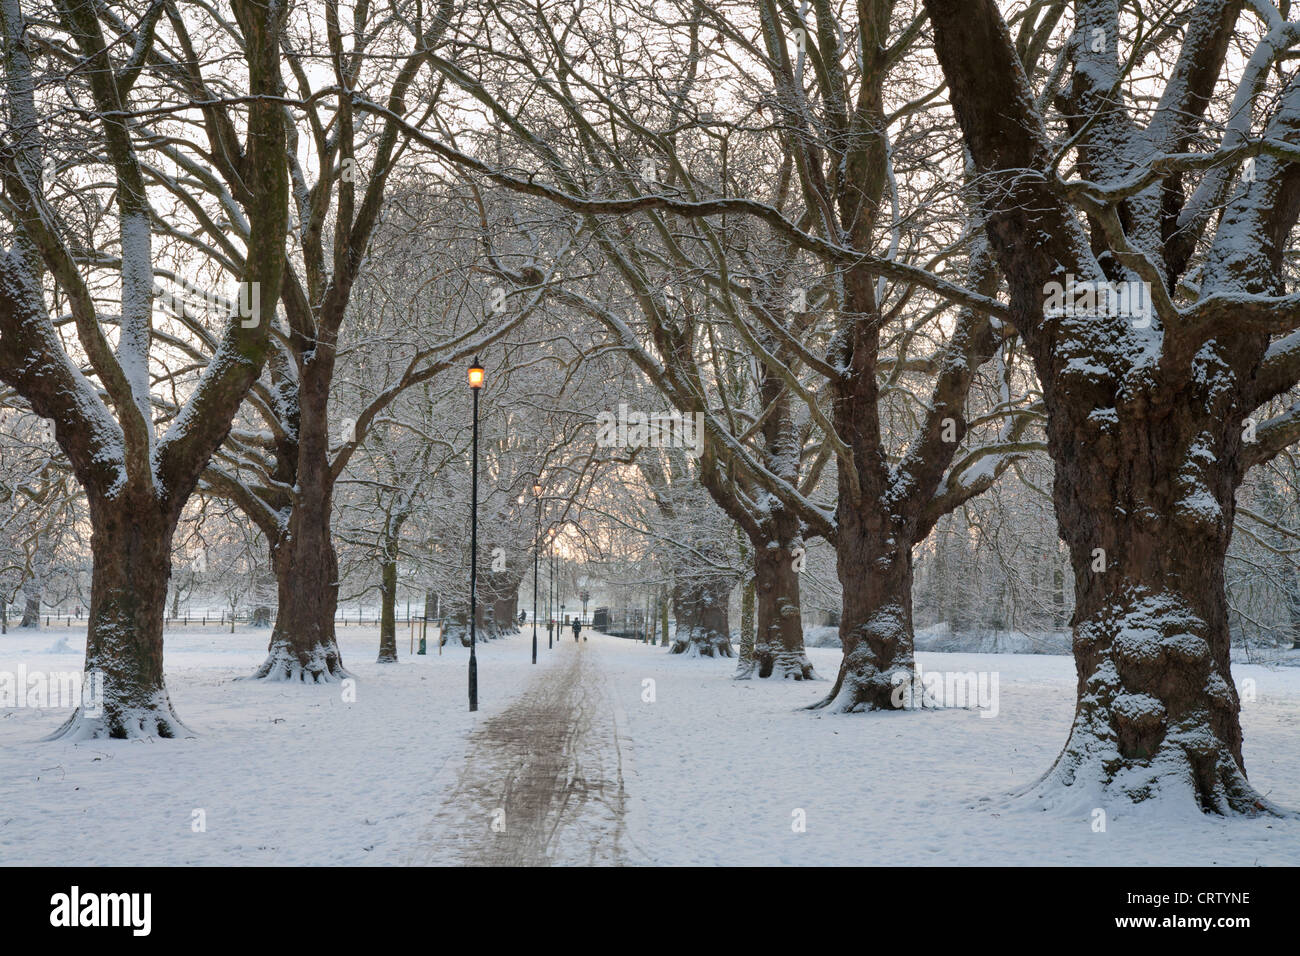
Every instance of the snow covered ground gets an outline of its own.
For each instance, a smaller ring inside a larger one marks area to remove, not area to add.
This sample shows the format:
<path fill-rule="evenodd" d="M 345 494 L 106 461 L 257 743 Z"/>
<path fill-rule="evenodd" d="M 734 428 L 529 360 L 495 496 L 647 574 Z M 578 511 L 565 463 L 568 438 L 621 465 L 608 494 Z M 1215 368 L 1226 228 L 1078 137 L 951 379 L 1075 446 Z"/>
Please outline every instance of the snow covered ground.
<path fill-rule="evenodd" d="M 165 633 L 167 678 L 173 706 L 194 737 L 172 741 L 52 743 L 38 739 L 58 727 L 66 713 L 19 708 L 0 711 L 0 864 L 226 864 L 275 865 L 392 862 L 412 844 L 441 796 L 435 785 L 444 766 L 455 763 L 473 723 L 504 708 L 529 676 L 529 645 L 522 637 L 480 646 L 480 711 L 467 713 L 466 650 L 458 646 L 422 657 L 408 655 L 407 632 L 399 634 L 400 664 L 376 665 L 377 628 L 339 628 L 344 663 L 356 677 L 355 702 L 345 702 L 342 685 L 289 685 L 241 680 L 263 660 L 270 631 L 237 627 L 235 635 L 211 626 Z M 66 653 L 46 653 L 63 645 L 69 632 L 55 628 L 34 635 L 18 631 L 0 638 L 0 672 L 25 663 L 29 672 L 80 668 L 85 634 L 66 642 Z M 203 811 L 206 831 L 194 832 L 195 810 Z"/>
<path fill-rule="evenodd" d="M 797 709 L 827 692 L 830 683 L 732 682 L 733 662 L 676 658 L 659 648 L 595 634 L 583 652 L 591 655 L 590 679 L 603 681 L 626 781 L 626 861 L 671 864 L 1300 864 L 1300 823 L 1258 820 L 1226 823 L 1160 805 L 1107 813 L 1105 832 L 1095 832 L 1092 806 L 1042 812 L 1004 797 L 1047 770 L 1065 739 L 1073 709 L 1073 661 L 1061 655 L 919 654 L 923 671 L 998 673 L 997 717 L 972 709 L 835 717 Z M 377 666 L 375 628 L 341 628 L 343 658 L 357 678 L 354 702 L 340 688 L 235 681 L 261 662 L 268 632 L 242 628 L 232 635 L 211 627 L 168 632 L 166 656 L 172 703 L 195 736 L 174 741 L 51 743 L 38 739 L 60 725 L 65 712 L 19 708 L 0 710 L 0 864 L 394 864 L 416 859 L 451 862 L 438 841 L 474 727 L 504 711 L 538 670 L 559 668 L 576 650 L 571 640 L 549 653 L 542 634 L 539 666 L 529 665 L 530 633 L 480 647 L 480 712 L 466 712 L 466 650 L 455 646 L 422 658 L 407 655 L 406 633 L 399 636 L 401 664 Z M 1244 703 L 1245 756 L 1252 783 L 1279 805 L 1300 809 L 1300 669 L 1237 665 L 1236 680 L 1254 680 L 1254 699 Z M 79 669 L 84 638 L 66 629 L 0 636 L 0 671 Z M 822 676 L 833 678 L 840 651 L 820 648 L 809 651 Z"/>
<path fill-rule="evenodd" d="M 730 662 L 653 658 L 637 645 L 611 648 L 607 667 L 619 692 L 614 697 L 629 716 L 632 830 L 655 862 L 679 864 L 1050 865 L 1209 865 L 1300 864 L 1300 822 L 1253 820 L 1226 823 L 1161 805 L 1123 813 L 1108 807 L 1105 832 L 1094 832 L 1092 806 L 1047 814 L 1005 795 L 1035 781 L 1052 763 L 1064 743 L 1073 716 L 1075 674 L 1070 656 L 918 653 L 922 671 L 998 672 L 998 716 L 987 719 L 976 709 L 831 716 L 796 709 L 825 695 L 830 682 L 773 684 L 728 681 Z M 1254 679 L 1256 701 L 1243 704 L 1246 766 L 1254 785 L 1281 806 L 1300 809 L 1300 670 L 1237 665 L 1236 680 Z M 814 648 L 808 652 L 822 677 L 834 679 L 840 651 Z M 656 703 L 640 703 L 641 679 L 655 678 Z M 807 830 L 794 833 L 795 810 L 803 810 Z"/>

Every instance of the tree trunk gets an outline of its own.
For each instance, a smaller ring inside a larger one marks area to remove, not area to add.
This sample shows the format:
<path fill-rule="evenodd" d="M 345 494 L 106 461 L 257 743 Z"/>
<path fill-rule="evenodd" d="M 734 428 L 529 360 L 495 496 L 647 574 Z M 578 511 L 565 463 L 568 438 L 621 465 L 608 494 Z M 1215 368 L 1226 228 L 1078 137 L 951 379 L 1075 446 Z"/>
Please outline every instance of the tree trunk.
<path fill-rule="evenodd" d="M 754 657 L 756 618 L 756 594 L 755 579 L 751 570 L 750 574 L 743 580 L 741 596 L 741 611 L 740 634 L 737 670 L 738 675 L 752 673 L 754 666 Z M 737 534 L 739 556 L 742 566 L 753 567 L 752 556 L 754 550 L 741 526 L 737 525 Z"/>
<path fill-rule="evenodd" d="M 1052 429 L 1052 452 L 1058 463 L 1055 495 L 1061 533 L 1070 549 L 1077 599 L 1072 623 L 1078 702 L 1070 738 L 1052 769 L 1029 791 L 1044 799 L 1059 799 L 1060 787 L 1115 788 L 1134 803 L 1184 788 L 1204 811 L 1253 813 L 1268 808 L 1245 779 L 1238 696 L 1231 674 L 1224 562 L 1233 523 L 1239 432 L 1230 415 L 1213 422 L 1191 411 L 1196 403 L 1171 403 L 1146 416 L 1123 408 L 1119 425 L 1100 426 L 1093 417 L 1056 409 L 1057 420 L 1071 427 Z"/>
<path fill-rule="evenodd" d="M 470 642 L 469 629 L 469 614 L 468 603 L 459 606 L 443 607 L 444 622 L 443 643 L 458 641 L 463 647 L 468 647 Z M 476 640 L 482 640 L 482 629 L 481 625 L 476 625 Z M 479 613 L 481 616 L 482 610 L 480 605 Z"/>
<path fill-rule="evenodd" d="M 819 679 L 805 652 L 800 604 L 799 572 L 796 568 L 796 537 L 784 535 L 785 545 L 763 546 L 755 542 L 755 589 L 757 601 L 757 626 L 752 660 L 748 668 L 741 666 L 736 675 L 737 679 L 778 677 L 782 679 L 803 680 Z"/>
<path fill-rule="evenodd" d="M 398 550 L 396 540 L 388 540 L 381 556 L 381 605 L 380 644 L 377 663 L 397 663 L 396 626 L 396 601 L 398 581 Z"/>
<path fill-rule="evenodd" d="M 675 587 L 673 596 L 677 621 L 676 632 L 670 648 L 670 654 L 684 654 L 694 657 L 733 657 L 729 631 L 728 606 L 732 582 L 728 576 L 718 575 L 693 574 Z"/>
<path fill-rule="evenodd" d="M 299 439 L 294 494 L 286 535 L 273 544 L 272 563 L 277 579 L 280 607 L 265 661 L 252 677 L 256 679 L 324 683 L 350 677 L 343 665 L 336 639 L 334 622 L 338 597 L 338 565 L 331 534 L 332 482 L 329 449 L 328 400 L 333 361 L 318 355 L 305 365 L 299 383 Z"/>
<path fill-rule="evenodd" d="M 668 595 L 665 587 L 661 587 L 657 605 L 658 613 L 658 619 L 657 623 L 660 634 L 659 646 L 670 647 L 670 629 Z"/>
<path fill-rule="evenodd" d="M 20 626 L 24 628 L 40 628 L 40 594 L 34 590 L 24 587 L 25 600 L 23 613 Z"/>
<path fill-rule="evenodd" d="M 170 555 L 175 522 L 161 512 L 150 491 L 105 497 L 88 490 L 87 495 L 92 528 L 92 585 L 88 624 L 85 679 L 90 688 L 99 690 L 99 701 L 89 700 L 90 708 L 79 707 L 50 739 L 81 740 L 109 738 L 174 737 L 187 731 L 174 714 L 165 685 L 163 669 L 163 626 L 171 568 Z"/>
<path fill-rule="evenodd" d="M 1106 228 L 1084 232 L 1078 209 L 1041 172 L 1051 161 L 1014 42 L 993 0 L 925 0 L 954 109 L 981 181 L 986 227 L 1011 291 L 1011 316 L 1033 358 L 1044 395 L 1058 525 L 1070 552 L 1076 589 L 1072 628 L 1079 696 L 1069 741 L 1053 767 L 1029 792 L 1046 805 L 1095 806 L 1099 799 L 1185 803 L 1218 813 L 1274 811 L 1245 781 L 1238 700 L 1229 669 L 1229 639 L 1223 563 L 1233 524 L 1234 495 L 1243 465 L 1268 449 L 1243 454 L 1242 420 L 1296 381 L 1294 366 L 1268 360 L 1270 333 L 1295 327 L 1293 316 L 1274 314 L 1256 324 L 1238 320 L 1234 309 L 1218 321 L 1135 328 L 1128 315 L 1050 318 L 1043 312 L 1046 283 L 1064 275 L 1100 277 L 1109 266 L 1130 265 L 1129 252 L 1167 265 L 1170 286 L 1181 278 L 1194 247 L 1213 236 L 1197 276 L 1200 305 L 1223 292 L 1243 300 L 1281 293 L 1283 252 L 1300 208 L 1298 168 L 1262 156 L 1263 171 L 1215 204 L 1217 224 L 1164 234 L 1182 199 L 1181 188 L 1167 189 L 1165 204 L 1133 198 L 1116 210 L 1126 237 L 1151 236 L 1124 250 L 1112 248 Z M 1200 117 L 1231 36 L 1238 5 L 1224 4 L 1224 18 L 1199 31 L 1164 92 L 1190 90 L 1206 80 L 1205 92 L 1183 100 L 1193 122 L 1162 142 L 1115 134 L 1109 120 L 1127 108 L 1113 87 L 1096 92 L 1094 64 L 1075 67 L 1075 88 L 1084 100 L 1078 138 L 1082 178 L 1097 170 L 1116 180 L 1200 135 Z M 1295 136 L 1295 107 L 1281 106 L 1265 135 Z M 1074 59 L 1088 59 L 1088 47 L 1076 41 Z M 1294 440 L 1286 427 L 1274 439 Z"/>
<path fill-rule="evenodd" d="M 1300 649 L 1300 584 L 1297 580 L 1297 571 L 1288 565 L 1283 571 L 1285 586 L 1289 627 L 1292 637 L 1292 649 Z"/>
<path fill-rule="evenodd" d="M 741 600 L 741 627 L 739 660 L 738 665 L 741 669 L 752 665 L 754 656 L 756 621 L 756 590 L 754 577 L 751 575 L 744 583 Z"/>
<path fill-rule="evenodd" d="M 914 672 L 912 602 L 913 566 L 911 548 L 902 532 L 882 530 L 876 511 L 865 517 L 850 508 L 842 508 L 837 544 L 837 571 L 842 587 L 842 606 L 839 629 L 844 654 L 836 681 L 828 696 L 813 706 L 837 713 L 902 709 L 895 687 L 910 683 Z"/>
<path fill-rule="evenodd" d="M 337 606 L 338 582 L 337 559 L 329 531 L 330 493 L 322 487 L 323 473 L 309 474 L 300 469 L 297 499 L 291 513 L 287 534 L 272 547 L 271 563 L 277 579 L 279 610 L 269 643 L 267 659 L 252 676 L 256 679 L 326 683 L 350 676 L 344 668 L 336 640 L 334 621 Z"/>
<path fill-rule="evenodd" d="M 500 637 L 517 633 L 518 590 L 522 580 L 511 572 L 490 572 L 486 575 L 480 574 L 480 580 L 484 581 L 484 586 L 480 595 L 480 606 L 487 606 L 491 611 L 490 637 Z"/>

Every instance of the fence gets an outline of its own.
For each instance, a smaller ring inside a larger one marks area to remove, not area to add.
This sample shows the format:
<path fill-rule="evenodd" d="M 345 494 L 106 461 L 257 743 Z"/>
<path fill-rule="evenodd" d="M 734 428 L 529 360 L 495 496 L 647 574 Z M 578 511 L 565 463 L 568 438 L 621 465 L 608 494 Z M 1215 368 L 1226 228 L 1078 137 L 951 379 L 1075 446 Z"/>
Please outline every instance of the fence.
<path fill-rule="evenodd" d="M 164 627 L 184 627 L 229 626 L 232 622 L 232 613 L 228 611 L 211 609 L 164 616 Z M 42 623 L 45 628 L 62 626 L 66 628 L 84 624 L 88 616 L 85 608 L 70 612 L 58 611 L 42 615 Z M 335 615 L 335 626 L 379 626 L 380 612 L 359 609 L 355 612 L 340 612 Z M 276 618 L 275 608 L 255 609 L 234 612 L 233 623 L 268 627 L 273 626 Z M 422 620 L 421 616 L 414 614 L 397 615 L 396 623 L 400 628 Z M 10 629 L 18 629 L 21 618 L 21 612 L 9 614 L 8 625 Z"/>
<path fill-rule="evenodd" d="M 649 630 L 653 639 L 656 620 L 649 616 L 644 608 L 601 608 L 595 609 L 592 615 L 592 626 L 595 630 L 608 635 L 644 641 Z"/>

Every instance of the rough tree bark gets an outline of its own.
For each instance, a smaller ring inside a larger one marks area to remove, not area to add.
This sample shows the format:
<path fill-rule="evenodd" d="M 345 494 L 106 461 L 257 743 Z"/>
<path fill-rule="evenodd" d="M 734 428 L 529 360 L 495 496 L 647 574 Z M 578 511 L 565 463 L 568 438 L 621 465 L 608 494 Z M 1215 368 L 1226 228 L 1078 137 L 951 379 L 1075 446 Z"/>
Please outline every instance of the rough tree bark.
<path fill-rule="evenodd" d="M 756 625 L 753 655 L 748 668 L 737 670 L 736 679 L 775 677 L 779 679 L 810 680 L 817 678 L 804 646 L 800 595 L 799 572 L 796 567 L 802 540 L 788 522 L 777 519 L 770 523 L 776 538 L 761 544 L 754 542 L 754 585 L 756 600 Z"/>
<path fill-rule="evenodd" d="M 491 617 L 487 637 L 496 638 L 518 633 L 518 594 L 522 579 L 514 570 L 480 572 L 481 592 L 479 599 L 480 606 L 491 610 Z"/>
<path fill-rule="evenodd" d="M 1154 176 L 1142 192 L 1114 192 L 1110 185 L 1145 171 L 1155 158 L 1180 152 L 1197 135 L 1241 7 L 1230 0 L 1202 0 L 1189 22 L 1177 64 L 1148 127 L 1138 127 L 1119 98 L 1118 43 L 1093 44 L 1091 36 L 1119 37 L 1118 7 L 1100 0 L 1078 3 L 1079 26 L 1069 48 L 1074 70 L 1065 108 L 1079 118 L 1080 176 L 1096 185 L 1073 194 L 1089 215 L 1085 230 L 1052 169 L 1054 153 L 995 0 L 925 0 L 955 111 L 980 176 L 989 238 L 1011 288 L 1011 316 L 1028 346 L 1043 385 L 1059 527 L 1073 563 L 1076 597 L 1073 625 L 1078 703 L 1070 738 L 1054 766 L 1028 793 L 1050 805 L 1068 801 L 1184 799 L 1206 811 L 1252 814 L 1272 809 L 1245 779 L 1237 693 L 1231 676 L 1223 562 L 1233 523 L 1235 491 L 1245 467 L 1266 459 L 1300 434 L 1294 411 L 1260 426 L 1255 443 L 1243 442 L 1244 417 L 1297 381 L 1295 300 L 1279 299 L 1281 253 L 1300 212 L 1300 165 L 1261 154 L 1252 177 L 1232 182 L 1237 158 L 1210 169 L 1189 198 L 1176 171 Z M 1138 280 L 1146 283 L 1153 314 L 1079 314 L 1046 308 L 1050 282 L 1063 283 L 1069 274 L 1079 282 Z M 1267 136 L 1292 143 L 1300 133 L 1300 85 L 1293 76 L 1275 102 Z M 1179 309 L 1173 296 L 1198 244 L 1207 247 L 1192 304 Z M 1265 42 L 1250 63 L 1267 71 L 1274 53 Z M 1284 26 L 1281 48 L 1300 39 L 1300 30 Z M 1222 144 L 1229 147 L 1242 130 L 1230 126 Z M 1271 333 L 1290 333 L 1276 348 L 1270 348 Z M 1236 122 L 1249 122 L 1249 107 L 1235 110 Z"/>
<path fill-rule="evenodd" d="M 173 711 L 164 681 L 162 629 L 171 570 L 170 555 L 175 522 L 152 505 L 148 490 L 136 488 L 118 496 L 89 490 L 87 497 L 93 530 L 92 539 L 93 572 L 87 636 L 87 673 L 95 671 L 102 675 L 104 691 L 100 714 L 77 729 L 76 714 L 61 733 L 71 738 L 158 736 L 171 738 L 186 732 Z"/>
<path fill-rule="evenodd" d="M 899 709 L 893 691 L 900 682 L 910 681 L 914 671 L 914 635 L 912 621 L 912 543 L 901 534 L 891 533 L 886 524 L 890 516 L 848 508 L 842 510 L 837 535 L 837 571 L 843 588 L 840 627 L 843 656 L 836 680 L 828 696 L 814 706 L 838 713 Z"/>
<path fill-rule="evenodd" d="M 693 573 L 687 575 L 674 586 L 673 599 L 677 624 L 669 653 L 703 657 L 732 657 L 728 616 L 729 597 L 734 583 L 730 575 L 722 574 Z"/>
<path fill-rule="evenodd" d="M 330 529 L 334 482 L 329 453 L 328 414 L 328 392 L 333 370 L 333 342 L 322 342 L 299 370 L 297 451 L 292 507 L 283 531 L 272 543 L 272 566 L 277 578 L 279 609 L 268 647 L 267 658 L 251 677 L 255 679 L 325 683 L 349 677 L 344 667 L 334 631 L 338 597 L 338 563 Z"/>
<path fill-rule="evenodd" d="M 467 601 L 463 603 L 453 603 L 449 606 L 445 604 L 443 609 L 444 619 L 443 643 L 459 642 L 463 647 L 468 647 L 470 642 L 469 625 L 469 610 Z M 483 640 L 483 607 L 480 603 L 476 620 L 475 637 L 476 641 Z"/>

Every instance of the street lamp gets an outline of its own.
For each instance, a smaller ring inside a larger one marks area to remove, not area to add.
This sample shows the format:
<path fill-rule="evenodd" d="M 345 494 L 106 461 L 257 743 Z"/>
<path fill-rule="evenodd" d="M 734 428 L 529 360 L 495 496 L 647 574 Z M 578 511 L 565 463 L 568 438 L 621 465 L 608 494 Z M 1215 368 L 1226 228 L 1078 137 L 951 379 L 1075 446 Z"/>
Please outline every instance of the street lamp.
<path fill-rule="evenodd" d="M 468 683 L 469 711 L 476 712 L 478 704 L 478 690 L 476 648 L 477 518 L 478 454 L 478 419 L 479 393 L 484 384 L 485 372 L 477 356 L 468 370 L 468 382 L 473 398 L 472 425 L 472 485 L 471 508 L 471 558 L 470 581 L 470 634 L 471 638 Z"/>
<path fill-rule="evenodd" d="M 533 599 L 533 626 L 532 663 L 536 665 L 537 657 L 537 606 L 540 530 L 540 516 L 542 487 L 539 480 L 533 483 L 533 491 L 536 503 L 536 526 L 534 542 L 534 576 Z"/>

